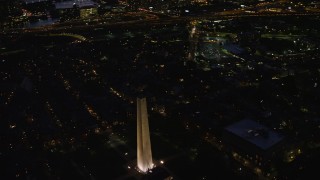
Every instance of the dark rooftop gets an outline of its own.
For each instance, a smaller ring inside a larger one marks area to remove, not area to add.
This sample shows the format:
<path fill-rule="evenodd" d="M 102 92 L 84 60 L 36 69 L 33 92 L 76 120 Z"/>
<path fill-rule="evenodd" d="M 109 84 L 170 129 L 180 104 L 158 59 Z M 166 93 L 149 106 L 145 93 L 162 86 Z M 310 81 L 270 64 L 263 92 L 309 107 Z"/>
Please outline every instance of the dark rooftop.
<path fill-rule="evenodd" d="M 78 0 L 76 1 L 70 1 L 56 2 L 55 5 L 56 9 L 69 9 L 73 8 L 74 5 L 76 5 L 80 8 L 95 7 L 98 5 L 94 2 L 90 0 L 84 0 L 80 1 Z"/>
<path fill-rule="evenodd" d="M 27 4 L 40 2 L 47 1 L 49 0 L 25 0 L 23 1 Z"/>
<path fill-rule="evenodd" d="M 271 148 L 273 146 L 282 140 L 283 140 L 284 137 L 276 132 L 256 122 L 249 119 L 245 119 L 245 120 L 240 121 L 233 124 L 225 128 L 228 132 L 232 133 L 253 144 L 264 150 Z"/>

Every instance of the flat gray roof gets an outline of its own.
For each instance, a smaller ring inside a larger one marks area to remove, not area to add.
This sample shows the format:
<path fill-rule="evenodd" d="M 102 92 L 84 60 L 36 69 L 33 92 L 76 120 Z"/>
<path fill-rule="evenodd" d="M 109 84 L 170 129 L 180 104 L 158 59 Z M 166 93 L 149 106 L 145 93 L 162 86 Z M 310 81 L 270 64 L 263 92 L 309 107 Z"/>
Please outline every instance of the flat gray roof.
<path fill-rule="evenodd" d="M 49 1 L 47 0 L 23 0 L 26 4 L 35 3 L 45 1 Z"/>
<path fill-rule="evenodd" d="M 279 142 L 284 139 L 284 137 L 278 133 L 256 122 L 249 119 L 245 119 L 243 120 L 235 123 L 225 128 L 228 132 L 232 133 L 253 144 L 264 150 L 266 150 L 270 148 Z"/>
<path fill-rule="evenodd" d="M 72 1 L 57 2 L 55 3 L 56 9 L 68 9 L 73 8 L 73 5 L 76 4 L 80 7 L 79 8 L 85 7 L 96 6 L 98 5 L 94 2 L 90 0 L 70 0 Z"/>
<path fill-rule="evenodd" d="M 69 9 L 73 8 L 73 5 L 76 4 L 80 7 L 78 8 L 87 7 L 94 7 L 98 5 L 94 2 L 90 0 L 68 0 L 70 1 L 55 2 L 56 9 Z M 47 0 L 22 0 L 27 4 L 38 3 L 38 2 L 49 1 Z"/>

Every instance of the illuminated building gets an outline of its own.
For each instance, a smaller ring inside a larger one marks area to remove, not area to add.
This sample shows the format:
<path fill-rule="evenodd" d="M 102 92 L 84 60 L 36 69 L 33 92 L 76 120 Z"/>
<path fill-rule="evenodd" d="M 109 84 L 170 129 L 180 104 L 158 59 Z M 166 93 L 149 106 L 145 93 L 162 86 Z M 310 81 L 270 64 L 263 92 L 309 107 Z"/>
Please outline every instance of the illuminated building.
<path fill-rule="evenodd" d="M 212 22 L 208 23 L 208 22 L 195 21 L 191 21 L 189 28 L 189 51 L 187 56 L 187 60 L 196 62 L 197 66 L 205 71 L 207 71 L 213 68 L 218 67 L 217 64 L 221 61 L 222 55 L 222 48 L 226 43 L 226 39 L 218 35 L 215 31 L 217 25 Z M 207 25 L 210 24 L 210 26 Z"/>
<path fill-rule="evenodd" d="M 96 3 L 90 0 L 85 0 L 81 1 L 73 1 L 57 2 L 55 3 L 55 7 L 58 11 L 60 15 L 60 20 L 65 21 L 65 20 L 69 20 L 77 18 L 88 18 L 93 16 L 98 15 L 98 7 Z"/>
<path fill-rule="evenodd" d="M 89 7 L 84 7 L 80 9 L 80 18 L 84 18 L 96 15 L 98 14 L 97 8 L 96 7 L 92 7 L 88 6 Z"/>
<path fill-rule="evenodd" d="M 195 57 L 197 49 L 198 42 L 199 36 L 197 28 L 197 23 L 198 22 L 195 21 L 191 22 L 191 28 L 189 36 L 190 46 L 189 52 L 188 55 L 188 59 L 192 61 L 196 60 L 195 59 Z"/>
<path fill-rule="evenodd" d="M 137 98 L 137 165 L 140 171 L 145 172 L 153 168 L 152 156 L 149 129 L 148 118 L 147 107 L 146 98 Z"/>

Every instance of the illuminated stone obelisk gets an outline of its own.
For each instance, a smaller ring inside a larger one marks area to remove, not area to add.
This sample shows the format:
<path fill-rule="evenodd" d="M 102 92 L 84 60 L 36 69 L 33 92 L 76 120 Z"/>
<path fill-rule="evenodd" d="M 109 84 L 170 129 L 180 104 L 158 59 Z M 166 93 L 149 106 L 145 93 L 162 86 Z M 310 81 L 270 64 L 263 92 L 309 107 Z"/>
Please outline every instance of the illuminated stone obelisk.
<path fill-rule="evenodd" d="M 146 98 L 137 98 L 137 165 L 140 171 L 145 172 L 149 171 L 148 170 L 153 168 L 152 156 L 149 129 L 148 119 L 147 106 Z"/>
<path fill-rule="evenodd" d="M 191 21 L 190 24 L 191 24 L 191 28 L 189 36 L 190 47 L 188 55 L 188 59 L 192 61 L 195 61 L 195 55 L 197 51 L 198 48 L 199 34 L 197 27 L 197 22 L 195 21 Z"/>

